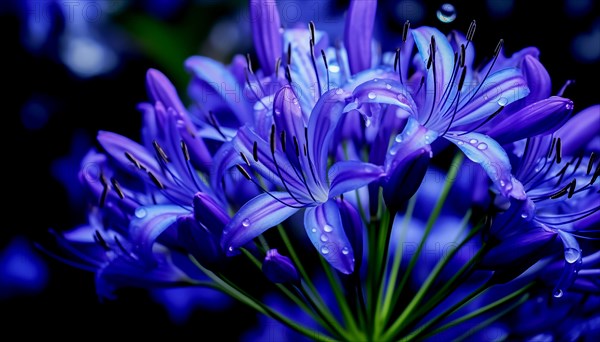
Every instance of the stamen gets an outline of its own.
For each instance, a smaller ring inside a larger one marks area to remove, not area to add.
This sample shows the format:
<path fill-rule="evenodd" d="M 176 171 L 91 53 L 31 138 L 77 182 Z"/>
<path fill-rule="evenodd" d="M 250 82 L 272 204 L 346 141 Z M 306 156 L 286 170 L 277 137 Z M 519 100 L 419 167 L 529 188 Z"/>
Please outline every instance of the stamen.
<path fill-rule="evenodd" d="M 560 190 L 554 194 L 550 196 L 550 199 L 556 199 L 561 197 L 567 194 L 568 190 L 571 185 L 572 184 L 568 184 Z"/>
<path fill-rule="evenodd" d="M 138 162 L 136 158 L 132 156 L 129 152 L 124 152 L 125 157 L 139 169 L 144 169 L 144 167 Z"/>
<path fill-rule="evenodd" d="M 280 141 L 282 149 L 282 150 L 285 154 L 286 150 L 286 135 L 285 130 L 282 130 L 280 133 Z"/>
<path fill-rule="evenodd" d="M 104 207 L 107 197 L 109 188 L 108 187 L 108 183 L 102 171 L 101 170 L 100 179 L 100 183 L 101 183 L 103 187 L 103 192 L 102 190 L 101 196 L 99 200 L 99 205 L 100 207 Z"/>
<path fill-rule="evenodd" d="M 575 191 L 576 185 L 576 179 L 573 179 L 569 185 L 568 198 L 571 199 Z"/>
<path fill-rule="evenodd" d="M 240 155 L 243 160 L 244 161 L 246 165 L 250 166 L 250 162 L 249 161 L 243 152 L 240 152 Z"/>
<path fill-rule="evenodd" d="M 279 78 L 279 69 L 281 62 L 281 58 L 278 57 L 276 61 L 275 70 L 276 79 L 277 78 Z"/>
<path fill-rule="evenodd" d="M 292 81 L 290 65 L 288 64 L 286 67 L 285 76 L 289 84 L 292 85 Z"/>
<path fill-rule="evenodd" d="M 593 152 L 591 152 L 588 163 L 587 168 L 586 176 L 590 174 L 593 167 L 594 161 L 595 163 L 596 154 Z"/>
<path fill-rule="evenodd" d="M 571 85 L 575 83 L 575 81 L 573 80 L 567 80 L 565 84 L 563 86 L 559 91 L 557 94 L 557 96 L 561 96 L 562 97 L 567 88 Z"/>
<path fill-rule="evenodd" d="M 246 55 L 247 67 L 250 73 L 253 74 L 254 74 L 252 67 L 252 65 L 250 55 L 248 52 Z"/>
<path fill-rule="evenodd" d="M 467 44 L 472 41 L 475 33 L 476 27 L 476 22 L 474 19 L 471 23 L 467 32 L 466 38 L 468 42 L 467 43 Z"/>
<path fill-rule="evenodd" d="M 311 36 L 311 39 L 314 45 L 315 42 L 315 25 L 313 21 L 310 21 L 309 24 L 309 28 Z"/>
<path fill-rule="evenodd" d="M 556 151 L 557 163 L 560 164 L 562 160 L 562 147 L 561 138 L 557 138 L 556 145 Z"/>
<path fill-rule="evenodd" d="M 459 79 L 458 88 L 459 93 L 461 91 L 464 84 L 465 79 L 466 75 L 467 67 L 466 69 L 463 65 L 461 75 Z"/>
<path fill-rule="evenodd" d="M 311 60 L 316 77 L 319 95 L 320 97 L 322 94 L 322 89 L 320 81 L 320 79 L 316 63 L 316 61 L 314 53 L 314 41 L 312 40 L 310 40 L 310 50 Z"/>
<path fill-rule="evenodd" d="M 220 125 L 216 118 L 216 117 L 212 111 L 208 111 L 209 115 L 209 122 L 214 129 L 225 139 L 226 139 L 226 137 L 222 131 L 220 127 Z M 249 81 L 247 73 L 246 74 L 246 79 L 248 83 L 249 87 L 259 101 L 262 103 L 258 96 L 253 90 Z"/>
<path fill-rule="evenodd" d="M 274 154 L 275 152 L 275 127 L 274 123 L 271 127 L 270 138 L 269 143 L 270 141 L 270 145 L 271 153 Z"/>
<path fill-rule="evenodd" d="M 404 42 L 402 43 L 406 42 L 409 29 L 410 29 L 410 23 L 407 19 L 403 26 L 402 40 Z"/>
<path fill-rule="evenodd" d="M 465 45 L 463 44 L 461 44 L 461 51 L 460 55 L 459 62 L 460 67 L 464 67 L 466 58 L 466 52 Z"/>
<path fill-rule="evenodd" d="M 561 184 L 565 174 L 566 174 L 566 171 L 570 165 L 569 163 L 564 164 L 566 165 L 553 177 L 559 177 L 559 178 L 556 184 L 557 186 L 560 184 Z"/>
<path fill-rule="evenodd" d="M 300 154 L 299 146 L 298 141 L 296 136 L 293 136 L 293 143 L 295 148 L 296 156 L 299 156 Z"/>
<path fill-rule="evenodd" d="M 321 49 L 321 53 L 326 70 L 327 76 L 327 91 L 331 90 L 330 89 L 330 78 L 328 66 L 326 55 L 323 49 Z"/>
<path fill-rule="evenodd" d="M 554 150 L 554 148 L 557 138 L 553 138 L 551 144 L 550 149 L 549 147 L 548 153 L 546 157 L 547 159 L 551 157 L 552 153 Z"/>
<path fill-rule="evenodd" d="M 180 142 L 180 146 L 185 159 L 185 160 L 189 162 L 191 160 L 188 148 L 186 143 L 182 140 Z"/>
<path fill-rule="evenodd" d="M 168 157 L 162 148 L 155 139 L 152 143 L 153 147 L 154 147 L 155 151 L 160 159 L 162 159 L 165 163 L 169 163 L 170 161 Z"/>
<path fill-rule="evenodd" d="M 291 43 L 288 43 L 287 52 L 287 65 L 290 65 L 292 61 L 292 54 Z"/>
<path fill-rule="evenodd" d="M 95 230 L 94 237 L 95 242 L 99 244 L 105 251 L 110 251 L 111 249 L 107 243 L 98 230 Z"/>
<path fill-rule="evenodd" d="M 463 133 L 460 133 L 459 136 L 461 136 L 472 132 L 478 129 L 483 126 L 489 122 L 494 118 L 500 113 L 501 113 L 505 106 L 500 106 L 497 110 L 485 119 L 485 120 L 481 122 L 475 127 Z"/>
<path fill-rule="evenodd" d="M 242 172 L 242 174 L 247 180 L 251 180 L 251 176 L 250 175 L 241 165 L 237 164 L 236 163 L 236 167 L 241 174 Z"/>
<path fill-rule="evenodd" d="M 500 53 L 503 46 L 504 40 L 502 39 L 500 39 L 496 47 L 494 52 L 494 56 L 498 56 Z"/>
<path fill-rule="evenodd" d="M 165 187 L 151 171 L 149 171 L 147 172 L 151 180 L 159 189 L 164 190 L 165 188 Z"/>
<path fill-rule="evenodd" d="M 253 144 L 253 157 L 256 163 L 257 162 L 259 161 L 258 154 L 258 148 L 256 140 Z"/>
<path fill-rule="evenodd" d="M 115 178 L 113 176 L 111 179 L 111 183 L 115 191 L 120 198 L 120 199 L 124 199 L 124 194 L 119 184 Z"/>

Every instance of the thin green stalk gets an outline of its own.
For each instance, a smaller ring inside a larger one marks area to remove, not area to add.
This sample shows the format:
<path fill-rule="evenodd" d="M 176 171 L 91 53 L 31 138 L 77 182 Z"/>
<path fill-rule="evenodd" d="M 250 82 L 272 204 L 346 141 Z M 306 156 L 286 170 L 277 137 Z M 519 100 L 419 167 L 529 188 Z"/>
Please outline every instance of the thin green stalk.
<path fill-rule="evenodd" d="M 284 228 L 280 225 L 278 225 L 277 228 L 281 238 L 285 246 L 289 253 L 291 258 L 299 272 L 301 276 L 311 291 L 316 294 L 318 299 L 320 303 L 324 303 L 312 281 L 302 264 L 296 253 L 294 248 Z"/>
<path fill-rule="evenodd" d="M 216 288 L 235 299 L 259 312 L 279 321 L 284 324 L 302 334 L 317 341 L 324 342 L 328 342 L 332 340 L 329 336 L 324 336 L 316 333 L 310 329 L 298 323 L 291 320 L 280 313 L 259 301 L 237 288 L 230 282 L 218 276 L 211 271 L 203 267 L 194 257 L 190 255 L 190 260 L 204 273 L 212 280 L 216 283 Z"/>
<path fill-rule="evenodd" d="M 357 326 L 349 306 L 344 295 L 341 287 L 338 280 L 331 270 L 329 265 L 325 259 L 321 257 L 320 259 L 327 277 L 330 284 L 339 307 L 343 318 L 346 325 L 349 331 L 357 336 L 362 335 L 360 331 Z"/>
<path fill-rule="evenodd" d="M 426 335 L 421 338 L 425 339 L 428 338 L 454 326 L 455 326 L 480 315 L 488 312 L 498 307 L 503 305 L 526 292 L 532 287 L 533 283 L 531 283 L 513 293 L 485 306 L 478 309 L 470 313 L 460 317 L 432 331 Z M 528 298 L 529 294 L 525 294 L 517 303 L 521 303 Z"/>
<path fill-rule="evenodd" d="M 406 238 L 406 234 L 408 230 L 408 225 L 412 217 L 416 201 L 416 196 L 414 196 L 409 200 L 406 213 L 402 224 L 401 233 L 401 238 L 397 243 L 397 247 L 389 277 L 383 298 L 383 305 L 381 305 L 381 298 L 378 298 L 378 302 L 377 306 L 376 315 L 384 318 L 388 317 L 391 306 L 392 297 L 400 269 L 403 253 L 403 244 Z M 386 272 L 388 272 L 387 264 L 386 266 Z M 382 327 L 386 324 L 383 321 Z M 376 323 L 380 320 L 376 318 Z"/>

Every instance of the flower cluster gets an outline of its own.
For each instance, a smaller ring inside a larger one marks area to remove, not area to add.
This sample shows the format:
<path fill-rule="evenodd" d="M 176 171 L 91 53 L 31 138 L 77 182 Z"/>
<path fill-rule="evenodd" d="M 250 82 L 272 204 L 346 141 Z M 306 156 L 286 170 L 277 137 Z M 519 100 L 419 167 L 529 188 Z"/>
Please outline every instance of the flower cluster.
<path fill-rule="evenodd" d="M 229 66 L 202 56 L 191 56 L 184 65 L 193 77 L 188 90 L 193 103 L 186 107 L 167 77 L 157 70 L 148 70 L 146 82 L 150 101 L 138 105 L 144 119 L 140 143 L 113 132 L 98 133 L 99 150 L 92 150 L 83 159 L 80 179 L 92 199 L 88 224 L 63 234 L 54 233 L 62 248 L 60 258 L 95 273 L 99 296 L 112 298 L 120 287 L 207 287 L 224 292 L 298 333 L 316 340 L 419 340 L 431 338 L 537 338 L 574 339 L 599 333 L 600 250 L 597 241 L 600 201 L 598 143 L 600 105 L 573 114 L 574 103 L 560 94 L 552 95 L 550 76 L 538 59 L 539 51 L 530 47 L 506 57 L 501 39 L 486 65 L 475 66 L 475 21 L 465 33 L 453 32 L 447 35 L 432 27 L 412 27 L 408 21 L 396 41 L 379 49 L 372 37 L 377 1 L 350 1 L 343 41 L 331 44 L 327 34 L 310 22 L 306 27 L 282 29 L 274 2 L 250 0 L 253 37 L 259 69 L 249 56 L 236 56 Z"/>

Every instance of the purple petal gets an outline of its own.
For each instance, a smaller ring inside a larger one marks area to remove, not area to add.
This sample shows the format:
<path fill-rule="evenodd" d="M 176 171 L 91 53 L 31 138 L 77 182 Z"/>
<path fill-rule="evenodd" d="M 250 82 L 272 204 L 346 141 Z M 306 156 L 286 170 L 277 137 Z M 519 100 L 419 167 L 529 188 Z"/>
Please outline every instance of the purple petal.
<path fill-rule="evenodd" d="M 166 109 L 171 108 L 180 113 L 186 112 L 186 110 L 178 96 L 175 88 L 165 75 L 156 69 L 149 69 L 146 75 L 146 81 L 148 93 L 154 102 L 162 102 Z"/>
<path fill-rule="evenodd" d="M 524 58 L 521 67 L 522 72 L 529 88 L 531 92 L 525 99 L 529 104 L 549 97 L 551 93 L 551 79 L 549 73 L 536 57 L 529 54 L 524 56 Z"/>
<path fill-rule="evenodd" d="M 526 195 L 522 185 L 519 181 L 512 176 L 511 171 L 511 165 L 508 156 L 502 147 L 494 140 L 486 135 L 475 133 L 452 132 L 452 133 L 445 135 L 447 139 L 458 146 L 470 160 L 481 165 L 490 178 L 497 186 L 503 196 L 518 199 L 524 199 Z"/>
<path fill-rule="evenodd" d="M 572 155 L 577 151 L 584 148 L 594 137 L 600 136 L 600 104 L 599 104 L 588 107 L 581 111 L 568 121 L 559 129 L 556 132 L 554 136 L 561 138 L 563 154 L 568 155 Z"/>
<path fill-rule="evenodd" d="M 266 75 L 271 75 L 274 71 L 276 61 L 281 55 L 283 50 L 282 45 L 282 37 L 280 31 L 281 26 L 278 9 L 275 1 L 263 0 L 250 0 L 250 19 L 252 27 L 252 31 L 254 44 L 261 68 Z"/>
<path fill-rule="evenodd" d="M 501 70 L 490 75 L 480 87 L 476 85 L 470 89 L 463 88 L 466 92 L 461 93 L 461 98 L 458 111 L 454 123 L 454 127 L 474 122 L 488 117 L 497 111 L 501 106 L 505 106 L 519 99 L 523 98 L 529 94 L 529 89 L 525 80 L 519 70 L 515 68 Z"/>
<path fill-rule="evenodd" d="M 229 222 L 230 218 L 223 206 L 210 196 L 204 193 L 199 192 L 195 194 L 193 201 L 194 213 L 194 217 L 197 221 L 208 229 L 213 235 L 220 237 L 224 226 Z"/>
<path fill-rule="evenodd" d="M 339 209 L 333 200 L 330 200 L 316 207 L 307 208 L 304 217 L 304 225 L 307 235 L 318 252 L 324 258 L 336 269 L 345 274 L 351 274 L 354 270 L 354 266 L 355 262 L 353 249 L 347 237 L 343 227 Z"/>
<path fill-rule="evenodd" d="M 308 151 L 316 169 L 317 177 L 321 181 L 326 180 L 327 160 L 330 142 L 342 114 L 346 105 L 347 94 L 340 89 L 334 89 L 325 93 L 321 96 L 313 109 L 309 119 L 308 130 L 309 143 L 307 147 Z"/>
<path fill-rule="evenodd" d="M 251 113 L 248 104 L 248 99 L 242 88 L 233 76 L 224 65 L 207 57 L 197 56 L 189 57 L 185 62 L 185 67 L 196 79 L 196 84 L 199 88 L 200 92 L 194 96 L 197 102 L 204 105 L 208 102 L 216 100 L 208 97 L 216 96 L 218 101 L 223 101 L 241 124 L 251 122 Z"/>
<path fill-rule="evenodd" d="M 278 253 L 277 249 L 270 249 L 267 253 L 262 266 L 262 271 L 269 280 L 274 283 L 296 283 L 300 281 L 300 277 L 293 263 L 289 258 Z"/>
<path fill-rule="evenodd" d="M 355 190 L 361 188 L 378 179 L 383 175 L 383 167 L 372 164 L 359 161 L 341 161 L 334 164 L 328 171 L 328 176 L 331 183 L 329 197 L 334 197 L 349 191 Z"/>
<path fill-rule="evenodd" d="M 348 56 L 351 74 L 355 74 L 371 67 L 371 46 L 374 22 L 376 14 L 377 4 L 377 0 L 351 0 L 345 21 L 344 38 L 344 43 Z"/>
<path fill-rule="evenodd" d="M 190 214 L 190 210 L 174 205 L 156 205 L 152 206 L 147 206 L 136 208 L 135 215 L 130 224 L 130 233 L 132 242 L 135 247 L 135 251 L 140 257 L 142 261 L 151 265 L 155 262 L 152 248 L 156 239 L 177 221 L 178 217 Z"/>
<path fill-rule="evenodd" d="M 233 255 L 240 252 L 236 250 L 261 234 L 268 229 L 277 225 L 282 222 L 297 211 L 293 206 L 298 204 L 288 193 L 280 192 L 272 192 L 259 195 L 242 206 L 224 229 L 222 238 L 221 245 L 228 255 Z"/>
<path fill-rule="evenodd" d="M 211 268 L 216 267 L 219 262 L 223 260 L 225 256 L 219 244 L 220 239 L 220 235 L 215 235 L 205 228 L 199 225 L 199 223 L 190 215 L 182 216 L 177 219 L 177 242 L 182 245 L 185 250 L 194 256 L 203 266 Z"/>
<path fill-rule="evenodd" d="M 550 232 L 541 228 L 536 228 L 517 234 L 515 234 L 503 240 L 497 245 L 492 248 L 486 255 L 482 261 L 482 266 L 488 268 L 511 267 L 511 264 L 515 263 L 522 258 L 526 258 L 530 255 L 535 253 L 555 239 L 556 233 Z"/>
<path fill-rule="evenodd" d="M 362 264 L 363 254 L 364 235 L 366 231 L 366 228 L 362 219 L 361 218 L 359 213 L 356 208 L 345 199 L 343 200 L 335 200 L 340 211 L 340 215 L 342 219 L 342 223 L 347 236 L 352 246 L 356 260 L 355 261 L 355 270 L 359 270 Z"/>
<path fill-rule="evenodd" d="M 365 82 L 354 89 L 353 94 L 358 101 L 358 105 L 357 110 L 361 111 L 361 107 L 366 103 L 386 104 L 396 106 L 406 111 L 411 115 L 416 115 L 415 111 L 417 107 L 412 98 L 408 90 L 400 83 L 394 80 L 378 80 L 375 79 Z"/>
<path fill-rule="evenodd" d="M 573 102 L 568 99 L 555 96 L 536 102 L 508 116 L 497 117 L 492 122 L 492 128 L 486 133 L 501 144 L 505 144 L 538 135 L 551 133 L 564 124 L 569 118 L 573 108 Z"/>

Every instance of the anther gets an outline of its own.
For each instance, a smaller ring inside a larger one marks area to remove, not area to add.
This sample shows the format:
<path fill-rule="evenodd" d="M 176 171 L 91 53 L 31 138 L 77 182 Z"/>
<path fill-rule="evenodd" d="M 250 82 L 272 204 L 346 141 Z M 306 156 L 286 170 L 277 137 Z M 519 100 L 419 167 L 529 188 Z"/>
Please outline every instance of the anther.
<path fill-rule="evenodd" d="M 241 174 L 248 180 L 251 180 L 251 176 L 249 174 L 241 165 L 237 164 L 236 163 L 236 167 Z"/>
<path fill-rule="evenodd" d="M 326 69 L 328 70 L 328 66 L 327 59 L 325 53 L 323 49 L 321 49 L 321 53 L 324 63 Z"/>
<path fill-rule="evenodd" d="M 576 179 L 574 178 L 569 185 L 568 197 L 570 200 L 574 194 L 574 193 L 576 186 Z"/>
<path fill-rule="evenodd" d="M 467 68 L 463 67 L 461 73 L 459 80 L 458 87 L 458 91 L 461 91 L 464 84 L 465 79 L 466 75 Z"/>
<path fill-rule="evenodd" d="M 180 146 L 185 159 L 189 162 L 191 158 L 190 157 L 189 151 L 186 143 L 182 140 L 180 142 Z"/>
<path fill-rule="evenodd" d="M 550 196 L 550 199 L 557 199 L 567 194 L 569 187 L 571 187 L 571 184 L 568 184 L 560 190 L 554 194 Z"/>
<path fill-rule="evenodd" d="M 311 40 L 313 43 L 314 45 L 315 41 L 315 25 L 313 21 L 310 21 L 309 24 L 309 28 L 311 36 Z"/>
<path fill-rule="evenodd" d="M 166 163 L 170 162 L 169 158 L 168 157 L 162 148 L 155 139 L 152 143 L 153 146 L 158 156 Z"/>
<path fill-rule="evenodd" d="M 591 152 L 588 163 L 587 168 L 586 176 L 587 174 L 588 176 L 591 172 L 594 163 L 596 158 L 596 154 L 593 152 Z"/>
<path fill-rule="evenodd" d="M 285 130 L 282 130 L 280 133 L 280 141 L 282 149 L 282 150 L 285 154 L 286 150 L 286 137 Z"/>
<path fill-rule="evenodd" d="M 242 153 L 244 152 L 240 152 L 240 155 L 242 159 L 243 159 L 246 164 L 246 165 L 250 166 L 250 163 L 246 156 Z"/>
<path fill-rule="evenodd" d="M 399 61 L 400 53 L 400 48 L 396 48 L 395 56 L 394 61 L 394 71 L 397 71 Z"/>
<path fill-rule="evenodd" d="M 299 146 L 298 141 L 296 136 L 293 136 L 293 142 L 295 150 L 296 156 L 299 156 L 300 154 Z"/>
<path fill-rule="evenodd" d="M 255 72 L 253 72 L 251 60 L 250 55 L 248 52 L 246 55 L 247 66 L 250 73 L 252 74 Z"/>
<path fill-rule="evenodd" d="M 474 19 L 471 23 L 467 32 L 466 38 L 469 42 L 472 41 L 475 33 L 476 27 L 476 22 Z"/>
<path fill-rule="evenodd" d="M 494 54 L 495 57 L 499 56 L 501 50 L 503 46 L 504 40 L 502 39 L 500 39 L 495 49 Z"/>
<path fill-rule="evenodd" d="M 125 157 L 139 169 L 143 169 L 143 168 L 139 162 L 138 162 L 136 158 L 132 156 L 129 152 L 124 152 Z"/>
<path fill-rule="evenodd" d="M 402 40 L 404 44 L 404 42 L 406 42 L 408 34 L 408 32 L 410 28 L 410 23 L 407 19 L 403 26 Z"/>
<path fill-rule="evenodd" d="M 257 162 L 259 161 L 258 154 L 258 148 L 256 140 L 253 144 L 253 157 L 256 163 Z"/>
<path fill-rule="evenodd" d="M 274 123 L 271 127 L 270 138 L 270 145 L 271 153 L 274 154 L 275 152 L 275 127 Z"/>
<path fill-rule="evenodd" d="M 561 139 L 559 138 L 557 138 L 556 145 L 556 153 L 557 163 L 560 164 L 562 160 L 562 146 Z"/>
<path fill-rule="evenodd" d="M 94 236 L 94 240 L 106 251 L 110 251 L 111 249 L 108 245 L 104 238 L 102 237 L 101 233 L 97 230 L 95 230 Z"/>
<path fill-rule="evenodd" d="M 119 197 L 120 199 L 124 199 L 124 194 L 119 184 L 115 178 L 113 178 L 115 177 L 111 178 L 111 183 L 113 187 L 113 188 Z"/>
<path fill-rule="evenodd" d="M 147 172 L 151 180 L 158 188 L 162 190 L 166 188 L 165 187 L 151 171 L 149 171 Z"/>
<path fill-rule="evenodd" d="M 279 74 L 279 69 L 281 62 L 281 58 L 277 58 L 275 66 L 275 74 L 277 79 L 279 75 L 278 72 Z"/>
<path fill-rule="evenodd" d="M 466 52 L 465 45 L 463 44 L 461 44 L 461 51 L 460 55 L 459 62 L 460 67 L 464 67 L 465 63 L 466 56 Z"/>
<path fill-rule="evenodd" d="M 287 67 L 286 65 L 285 76 L 289 84 L 292 84 L 292 80 L 291 73 L 290 65 L 288 63 Z"/>
<path fill-rule="evenodd" d="M 287 65 L 290 65 L 292 60 L 292 54 L 291 43 L 288 43 L 287 50 Z"/>

